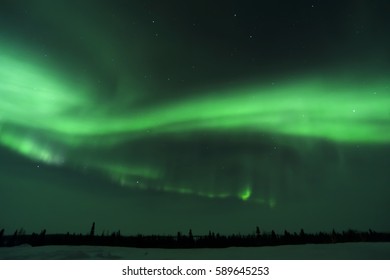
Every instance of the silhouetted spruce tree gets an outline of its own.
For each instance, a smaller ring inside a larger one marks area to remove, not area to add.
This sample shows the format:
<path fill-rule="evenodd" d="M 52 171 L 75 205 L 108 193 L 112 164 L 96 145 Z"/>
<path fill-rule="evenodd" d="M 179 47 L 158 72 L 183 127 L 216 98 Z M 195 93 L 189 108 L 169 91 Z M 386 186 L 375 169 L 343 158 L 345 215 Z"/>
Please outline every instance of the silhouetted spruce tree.
<path fill-rule="evenodd" d="M 277 237 L 277 236 L 274 230 L 272 230 L 271 235 L 271 243 L 276 243 Z"/>
<path fill-rule="evenodd" d="M 332 243 L 336 243 L 338 241 L 337 234 L 333 228 L 330 240 Z"/>
<path fill-rule="evenodd" d="M 15 230 L 15 231 L 12 237 L 9 242 L 9 245 L 13 246 L 16 245 L 17 240 L 18 236 L 18 230 Z"/>
<path fill-rule="evenodd" d="M 261 234 L 259 227 L 257 225 L 256 230 L 256 237 L 259 238 L 260 238 L 260 234 Z"/>
<path fill-rule="evenodd" d="M 284 232 L 284 234 L 283 238 L 285 243 L 290 243 L 292 240 L 290 232 L 289 233 L 286 229 Z"/>
<path fill-rule="evenodd" d="M 46 229 L 43 229 L 40 233 L 37 239 L 37 243 L 40 245 L 43 245 L 45 240 L 46 234 Z"/>
<path fill-rule="evenodd" d="M 18 232 L 19 237 L 20 236 L 24 236 L 26 232 L 25 232 L 24 228 L 20 228 Z"/>
<path fill-rule="evenodd" d="M 189 240 L 192 241 L 193 241 L 193 236 L 191 228 L 189 231 Z"/>
<path fill-rule="evenodd" d="M 94 236 L 95 234 L 95 222 L 93 222 L 90 233 L 90 236 Z"/>

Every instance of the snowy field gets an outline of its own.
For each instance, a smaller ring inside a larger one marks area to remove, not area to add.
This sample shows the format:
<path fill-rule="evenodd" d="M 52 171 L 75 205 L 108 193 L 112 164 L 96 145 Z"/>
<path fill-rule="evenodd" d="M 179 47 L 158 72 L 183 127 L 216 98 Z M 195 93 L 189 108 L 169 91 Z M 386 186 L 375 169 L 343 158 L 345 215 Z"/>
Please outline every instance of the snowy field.
<path fill-rule="evenodd" d="M 341 244 L 299 245 L 294 245 L 270 247 L 255 247 L 249 248 L 235 247 L 219 249 L 160 249 L 138 248 L 108 247 L 80 246 L 52 246 L 32 247 L 28 245 L 6 248 L 0 248 L 0 259 L 20 259 L 24 260 L 31 259 L 59 260 L 68 259 L 78 260 L 85 259 L 101 259 L 105 260 L 116 259 L 124 259 L 143 260 L 152 259 L 163 260 L 176 259 L 180 260 L 201 259 L 258 259 L 277 260 L 284 259 L 288 260 L 292 259 L 303 260 L 349 259 L 354 260 L 358 259 L 377 260 L 381 259 L 390 260 L 390 243 L 339 243 Z"/>

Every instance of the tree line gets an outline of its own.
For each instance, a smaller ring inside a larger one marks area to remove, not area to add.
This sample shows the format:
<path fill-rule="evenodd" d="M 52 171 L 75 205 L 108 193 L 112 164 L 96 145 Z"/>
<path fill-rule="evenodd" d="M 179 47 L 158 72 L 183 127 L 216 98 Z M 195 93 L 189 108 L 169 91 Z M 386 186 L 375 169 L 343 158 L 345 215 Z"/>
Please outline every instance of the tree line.
<path fill-rule="evenodd" d="M 47 234 L 45 229 L 38 233 L 26 234 L 24 229 L 16 230 L 12 235 L 5 235 L 5 229 L 0 230 L 0 247 L 9 247 L 27 244 L 34 246 L 61 245 L 71 245 L 75 246 L 80 245 L 103 246 L 133 247 L 142 248 L 211 248 L 244 247 L 275 246 L 286 245 L 311 244 L 323 244 L 353 242 L 390 242 L 390 233 L 377 232 L 370 229 L 366 231 L 348 230 L 340 232 L 333 231 L 329 232 L 307 233 L 302 229 L 298 232 L 290 232 L 286 230 L 282 233 L 277 233 L 273 230 L 270 232 L 261 231 L 258 226 L 253 233 L 244 235 L 238 234 L 224 235 L 210 231 L 204 235 L 194 235 L 191 229 L 186 233 L 179 232 L 175 235 L 144 235 L 140 234 L 128 236 L 121 235 L 120 230 L 110 233 L 103 231 L 99 236 L 95 232 L 95 223 L 93 223 L 89 232 L 85 234 L 68 233 L 64 234 Z"/>

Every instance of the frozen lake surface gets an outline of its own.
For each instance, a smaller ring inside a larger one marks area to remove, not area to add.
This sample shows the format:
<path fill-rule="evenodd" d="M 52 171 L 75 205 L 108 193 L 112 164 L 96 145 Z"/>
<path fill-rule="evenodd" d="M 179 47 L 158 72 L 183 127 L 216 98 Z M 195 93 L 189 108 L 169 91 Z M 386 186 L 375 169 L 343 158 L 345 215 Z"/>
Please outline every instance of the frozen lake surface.
<path fill-rule="evenodd" d="M 50 246 L 32 247 L 28 245 L 13 247 L 0 248 L 0 259 L 20 259 L 24 260 L 31 259 L 59 260 L 68 259 L 78 260 L 85 259 L 101 259 L 105 260 L 116 259 L 124 259 L 145 260 L 152 259 L 159 260 L 180 259 L 185 260 L 196 259 L 264 259 L 271 260 L 292 259 L 303 260 L 350 259 L 354 260 L 359 259 L 376 260 L 383 259 L 390 260 L 390 243 L 339 243 L 337 244 L 319 244 L 297 245 L 290 245 L 270 247 L 234 247 L 218 249 L 165 249 L 143 248 L 111 247 L 87 246 Z"/>

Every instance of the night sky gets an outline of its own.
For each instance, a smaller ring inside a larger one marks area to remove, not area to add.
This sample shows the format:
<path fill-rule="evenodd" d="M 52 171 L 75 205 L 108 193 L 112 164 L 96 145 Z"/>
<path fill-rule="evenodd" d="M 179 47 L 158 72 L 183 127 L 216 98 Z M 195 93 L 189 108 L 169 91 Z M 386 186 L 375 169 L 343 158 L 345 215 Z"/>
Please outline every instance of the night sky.
<path fill-rule="evenodd" d="M 120 230 L 126 234 L 172 234 L 192 228 L 193 234 L 207 234 L 209 230 L 222 233 L 252 233 L 257 225 L 264 231 L 297 231 L 302 227 L 308 232 L 353 229 L 390 231 L 390 2 L 384 0 L 318 1 L 178 1 L 59 1 L 47 0 L 25 1 L 0 0 L 0 226 L 10 233 L 22 227 L 28 232 L 45 229 L 49 232 L 88 232 L 93 221 L 99 234 L 104 230 Z"/>

